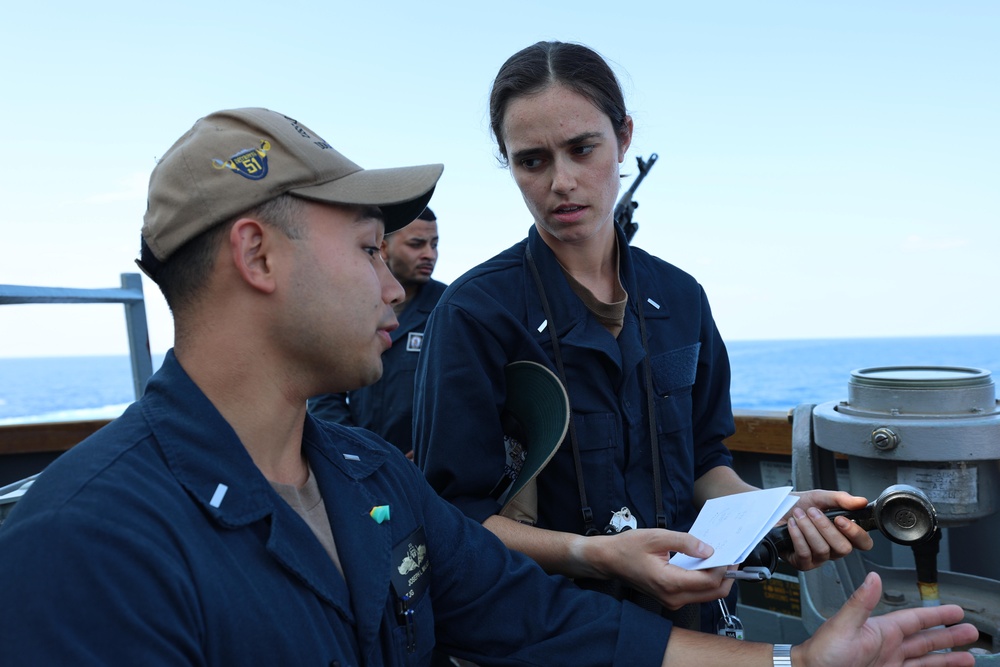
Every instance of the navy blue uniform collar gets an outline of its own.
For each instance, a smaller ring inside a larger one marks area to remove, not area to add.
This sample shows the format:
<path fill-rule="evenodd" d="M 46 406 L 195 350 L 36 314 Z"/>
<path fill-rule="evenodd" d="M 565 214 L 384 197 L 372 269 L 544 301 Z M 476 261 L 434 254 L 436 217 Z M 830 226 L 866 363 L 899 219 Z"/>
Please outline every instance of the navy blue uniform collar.
<path fill-rule="evenodd" d="M 662 300 L 656 301 L 655 286 L 647 285 L 648 294 L 639 294 L 636 268 L 632 255 L 634 249 L 628 244 L 620 227 L 616 223 L 615 230 L 617 236 L 620 259 L 619 272 L 623 286 L 629 295 L 629 308 L 634 310 L 640 302 L 645 305 L 644 312 L 648 317 L 651 304 L 646 300 L 652 298 L 660 308 L 655 308 L 661 317 L 669 315 L 668 304 Z M 530 248 L 546 290 L 554 290 L 561 298 L 572 293 L 562 269 L 553 253 L 533 225 L 529 230 L 525 243 Z M 561 323 L 587 317 L 586 308 L 579 299 L 558 298 L 554 300 L 550 298 L 550 304 L 555 318 Z M 533 291 L 534 284 L 527 286 Z"/>
<path fill-rule="evenodd" d="M 144 414 L 176 478 L 209 513 L 225 525 L 237 527 L 259 519 L 273 511 L 275 498 L 270 484 L 256 466 L 234 430 L 182 368 L 171 350 L 166 354 L 162 367 L 151 379 L 142 401 Z M 362 438 L 352 438 L 335 443 L 319 429 L 312 417 L 306 417 L 303 439 L 308 445 L 305 450 L 308 460 L 320 455 L 348 479 L 359 480 L 368 477 L 385 462 L 386 451 L 371 446 Z M 220 483 L 227 487 L 217 507 L 213 502 Z"/>
<path fill-rule="evenodd" d="M 535 226 L 531 226 L 525 243 L 530 249 L 544 287 L 560 341 L 568 345 L 599 350 L 611 360 L 626 377 L 644 356 L 638 329 L 638 308 L 642 308 L 646 317 L 669 318 L 668 304 L 656 302 L 656 306 L 639 289 L 632 252 L 619 226 L 615 225 L 620 257 L 619 271 L 623 286 L 628 294 L 628 306 L 626 310 L 624 327 L 617 341 L 609 336 L 596 319 L 590 316 L 587 307 L 571 288 L 560 265 L 551 249 L 544 242 Z M 546 347 L 550 334 L 544 329 L 538 333 L 538 327 L 546 320 L 530 269 L 526 266 L 525 298 L 529 328 L 534 329 L 541 344 Z"/>
<path fill-rule="evenodd" d="M 269 484 L 255 465 L 233 429 L 183 369 L 171 350 L 166 355 L 162 366 L 151 379 L 142 400 L 143 413 L 175 477 L 208 514 L 227 527 L 239 527 L 261 519 L 274 511 L 274 494 Z"/>
<path fill-rule="evenodd" d="M 252 460 L 233 429 L 181 367 L 171 350 L 147 387 L 142 403 L 145 417 L 173 475 L 212 520 L 229 529 L 241 529 L 270 516 L 262 536 L 271 555 L 341 613 L 348 622 L 358 624 L 360 636 L 367 636 L 380 621 L 385 599 L 370 592 L 388 590 L 391 545 L 390 534 L 367 514 L 380 499 L 370 497 L 363 485 L 355 483 L 372 475 L 385 463 L 387 452 L 353 435 L 351 429 L 337 427 L 344 437 L 336 442 L 307 415 L 303 435 L 304 449 L 327 507 L 334 536 L 349 586 L 303 521 L 280 498 Z M 364 564 L 351 556 L 365 553 Z"/>

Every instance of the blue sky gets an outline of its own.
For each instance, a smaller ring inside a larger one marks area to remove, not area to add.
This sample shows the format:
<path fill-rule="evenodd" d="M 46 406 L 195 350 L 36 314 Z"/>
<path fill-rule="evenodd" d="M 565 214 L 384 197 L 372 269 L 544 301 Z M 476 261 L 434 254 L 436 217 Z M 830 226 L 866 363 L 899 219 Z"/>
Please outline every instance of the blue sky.
<path fill-rule="evenodd" d="M 3 241 L 0 283 L 76 287 L 117 286 L 120 273 L 134 271 L 148 175 L 156 160 L 198 117 L 217 109 L 261 105 L 295 116 L 365 168 L 443 161 L 446 169 L 433 201 L 442 237 L 437 277 L 446 282 L 523 237 L 531 223 L 509 174 L 498 167 L 488 129 L 486 102 L 490 81 L 507 56 L 540 38 L 584 42 L 607 56 L 622 78 L 637 130 L 624 172 L 634 173 L 635 157 L 658 153 L 659 160 L 638 193 L 636 244 L 691 272 L 706 287 L 722 335 L 730 340 L 974 334 L 1000 334 L 996 260 L 1000 239 L 1000 85 L 1000 3 L 907 1 L 609 2 L 509 2 L 480 9 L 475 3 L 378 3 L 304 2 L 282 8 L 266 2 L 58 3 L 43 1 L 5 7 L 5 38 L 0 44 L 0 127 L 5 128 L 0 165 Z M 0 309 L 0 356 L 115 354 L 127 351 L 121 307 L 109 306 L 5 306 Z M 145 282 L 152 350 L 160 353 L 172 345 L 171 318 L 154 284 Z"/>

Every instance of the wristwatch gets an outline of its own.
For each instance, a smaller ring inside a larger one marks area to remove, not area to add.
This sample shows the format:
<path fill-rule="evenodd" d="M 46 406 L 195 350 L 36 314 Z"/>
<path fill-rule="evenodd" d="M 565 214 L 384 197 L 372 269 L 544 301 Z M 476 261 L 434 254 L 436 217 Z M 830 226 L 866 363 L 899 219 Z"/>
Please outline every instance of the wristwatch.
<path fill-rule="evenodd" d="M 792 644 L 773 644 L 773 667 L 791 667 L 791 652 Z"/>

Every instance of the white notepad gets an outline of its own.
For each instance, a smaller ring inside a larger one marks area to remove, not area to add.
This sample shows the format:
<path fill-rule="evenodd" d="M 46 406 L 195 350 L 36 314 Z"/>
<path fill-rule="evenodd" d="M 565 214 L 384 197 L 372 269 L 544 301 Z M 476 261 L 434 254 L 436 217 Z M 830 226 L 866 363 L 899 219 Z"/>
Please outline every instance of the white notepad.
<path fill-rule="evenodd" d="M 798 498 L 790 495 L 793 487 L 787 486 L 725 496 L 708 500 L 702 509 L 689 532 L 714 548 L 714 554 L 708 558 L 699 559 L 683 554 L 674 554 L 669 563 L 688 570 L 696 570 L 742 563 L 767 533 L 795 504 Z"/>

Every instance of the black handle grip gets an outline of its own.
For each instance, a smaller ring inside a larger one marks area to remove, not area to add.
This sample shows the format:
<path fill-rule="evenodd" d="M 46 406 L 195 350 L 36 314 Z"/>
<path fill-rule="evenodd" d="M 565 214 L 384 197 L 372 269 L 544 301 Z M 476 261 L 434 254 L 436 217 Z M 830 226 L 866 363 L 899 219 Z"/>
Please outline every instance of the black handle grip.
<path fill-rule="evenodd" d="M 877 499 L 859 510 L 830 510 L 823 513 L 832 520 L 839 516 L 846 516 L 867 531 L 877 530 L 894 542 L 905 545 L 917 545 L 925 542 L 937 533 L 936 511 L 924 491 L 908 485 L 898 484 L 889 487 L 882 492 Z M 786 524 L 772 528 L 740 566 L 765 566 L 773 572 L 780 555 L 789 552 L 794 548 Z"/>
<path fill-rule="evenodd" d="M 875 503 L 871 502 L 864 509 L 851 511 L 845 510 L 827 510 L 823 514 L 832 521 L 839 516 L 844 516 L 853 521 L 869 532 L 879 527 L 875 518 Z M 793 544 L 786 523 L 771 529 L 764 539 L 771 543 L 776 551 L 780 554 L 793 550 Z"/>

